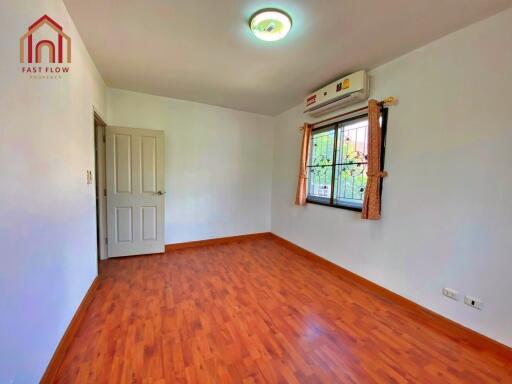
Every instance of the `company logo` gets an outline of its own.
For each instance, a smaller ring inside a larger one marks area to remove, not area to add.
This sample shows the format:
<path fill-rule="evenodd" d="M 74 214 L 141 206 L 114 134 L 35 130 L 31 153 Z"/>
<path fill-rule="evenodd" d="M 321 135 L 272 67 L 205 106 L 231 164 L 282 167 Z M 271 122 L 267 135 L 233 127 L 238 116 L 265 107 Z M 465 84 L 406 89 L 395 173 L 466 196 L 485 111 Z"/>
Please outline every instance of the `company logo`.
<path fill-rule="evenodd" d="M 69 72 L 70 68 L 64 64 L 71 64 L 71 38 L 65 34 L 61 25 L 47 15 L 43 16 L 30 25 L 27 32 L 20 37 L 20 54 L 21 72 L 29 74 L 31 78 L 48 79 L 61 78 L 61 75 Z"/>

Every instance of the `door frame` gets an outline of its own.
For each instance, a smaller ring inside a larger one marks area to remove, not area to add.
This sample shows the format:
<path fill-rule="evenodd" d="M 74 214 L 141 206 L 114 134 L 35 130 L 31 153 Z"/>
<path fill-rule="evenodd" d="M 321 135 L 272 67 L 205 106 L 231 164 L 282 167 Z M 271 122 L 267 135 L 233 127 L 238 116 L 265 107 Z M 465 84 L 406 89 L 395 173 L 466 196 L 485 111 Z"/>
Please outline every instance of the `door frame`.
<path fill-rule="evenodd" d="M 94 147 L 95 169 L 95 203 L 96 207 L 97 247 L 97 255 L 98 265 L 100 261 L 108 258 L 108 253 L 106 241 L 107 237 L 107 216 L 106 193 L 106 156 L 105 135 L 106 123 L 95 110 L 93 116 L 94 122 L 93 126 L 94 132 Z"/>

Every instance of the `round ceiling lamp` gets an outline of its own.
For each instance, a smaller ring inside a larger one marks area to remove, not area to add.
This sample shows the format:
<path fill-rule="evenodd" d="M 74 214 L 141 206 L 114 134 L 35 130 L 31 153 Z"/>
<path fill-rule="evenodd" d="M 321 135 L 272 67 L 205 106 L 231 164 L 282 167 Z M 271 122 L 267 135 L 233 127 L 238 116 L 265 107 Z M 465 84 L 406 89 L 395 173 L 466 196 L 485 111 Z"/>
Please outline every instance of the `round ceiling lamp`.
<path fill-rule="evenodd" d="M 254 14 L 251 18 L 249 23 L 251 30 L 257 38 L 266 41 L 276 41 L 284 38 L 290 30 L 292 25 L 292 19 L 284 12 L 277 9 L 262 9 Z"/>

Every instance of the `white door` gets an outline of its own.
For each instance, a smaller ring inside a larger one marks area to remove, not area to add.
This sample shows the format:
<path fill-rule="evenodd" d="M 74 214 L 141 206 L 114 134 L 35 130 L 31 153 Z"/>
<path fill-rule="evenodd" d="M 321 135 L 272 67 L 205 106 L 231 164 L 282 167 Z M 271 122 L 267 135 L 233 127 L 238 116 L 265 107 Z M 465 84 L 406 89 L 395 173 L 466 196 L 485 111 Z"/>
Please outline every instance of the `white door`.
<path fill-rule="evenodd" d="M 114 257 L 164 252 L 164 196 L 165 192 L 164 177 L 164 136 L 163 131 L 116 127 L 107 126 L 106 132 L 107 220 L 108 244 L 108 257 Z"/>

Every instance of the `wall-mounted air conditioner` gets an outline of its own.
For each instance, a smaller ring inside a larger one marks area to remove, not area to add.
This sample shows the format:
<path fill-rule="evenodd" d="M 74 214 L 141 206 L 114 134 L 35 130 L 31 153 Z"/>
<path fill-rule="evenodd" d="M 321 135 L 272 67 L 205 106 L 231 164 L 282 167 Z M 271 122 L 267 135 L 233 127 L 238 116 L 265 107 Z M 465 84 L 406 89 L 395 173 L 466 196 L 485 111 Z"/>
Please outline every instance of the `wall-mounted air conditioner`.
<path fill-rule="evenodd" d="M 305 100 L 304 112 L 312 116 L 318 116 L 334 110 L 348 106 L 368 99 L 369 95 L 369 79 L 366 71 L 361 70 L 332 83 L 309 95 Z"/>

